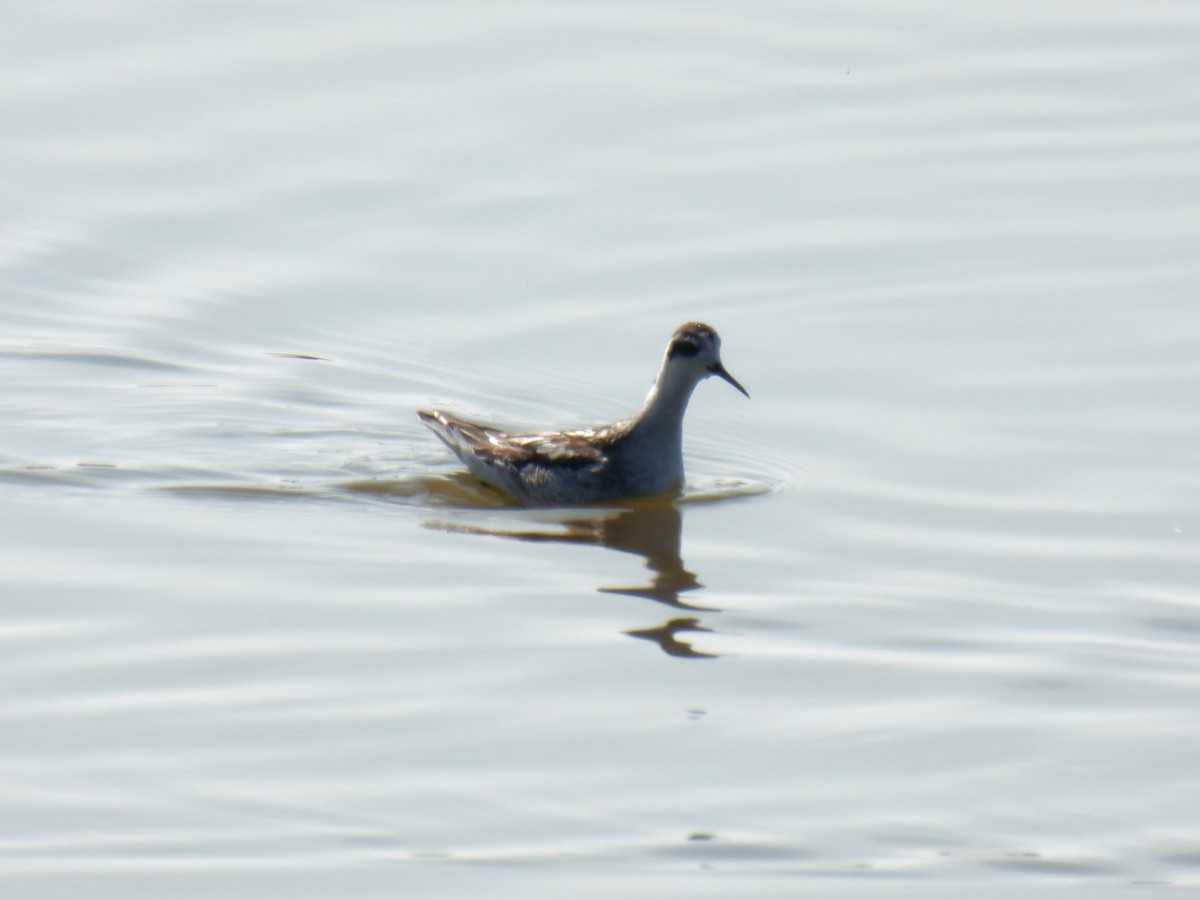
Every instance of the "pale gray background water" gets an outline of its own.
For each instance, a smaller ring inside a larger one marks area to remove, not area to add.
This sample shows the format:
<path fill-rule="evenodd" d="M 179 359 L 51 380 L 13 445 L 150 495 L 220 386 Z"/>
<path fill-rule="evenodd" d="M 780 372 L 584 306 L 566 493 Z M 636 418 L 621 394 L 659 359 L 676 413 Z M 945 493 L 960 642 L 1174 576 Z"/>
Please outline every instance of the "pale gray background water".
<path fill-rule="evenodd" d="M 720 3 L 38 2 L 0 8 L 0 886 L 5 896 L 960 896 L 1182 894 L 1200 887 L 1200 297 L 1200 6 L 1194 3 Z M 509 425 L 581 424 L 623 416 L 641 400 L 672 328 L 691 318 L 712 322 L 751 402 L 717 381 L 700 387 L 688 418 L 689 503 L 589 516 L 487 509 L 412 410 L 432 403 Z"/>

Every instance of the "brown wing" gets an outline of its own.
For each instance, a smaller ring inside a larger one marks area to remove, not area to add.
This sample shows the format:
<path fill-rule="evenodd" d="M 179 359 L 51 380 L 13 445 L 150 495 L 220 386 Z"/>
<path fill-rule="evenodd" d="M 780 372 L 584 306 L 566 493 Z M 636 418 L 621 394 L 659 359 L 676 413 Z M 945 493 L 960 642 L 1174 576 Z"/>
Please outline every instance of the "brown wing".
<path fill-rule="evenodd" d="M 472 451 L 477 455 L 518 467 L 536 463 L 543 463 L 574 468 L 594 465 L 604 462 L 608 441 L 608 429 L 547 434 L 511 434 L 464 420 L 443 411 L 418 411 L 420 418 L 452 444 Z"/>
<path fill-rule="evenodd" d="M 543 462 L 557 466 L 580 467 L 594 465 L 604 461 L 605 455 L 602 448 L 589 440 L 585 433 L 556 433 L 509 436 L 506 442 L 531 454 L 527 462 Z"/>

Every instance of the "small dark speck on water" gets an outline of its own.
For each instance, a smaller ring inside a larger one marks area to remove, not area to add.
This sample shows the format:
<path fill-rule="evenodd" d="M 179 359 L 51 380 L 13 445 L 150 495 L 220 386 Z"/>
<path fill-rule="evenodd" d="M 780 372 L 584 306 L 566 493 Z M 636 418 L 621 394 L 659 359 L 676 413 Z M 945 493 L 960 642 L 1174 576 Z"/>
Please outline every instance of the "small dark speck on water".
<path fill-rule="evenodd" d="M 267 355 L 279 358 L 285 358 L 305 360 L 324 361 L 328 361 L 327 358 L 306 354 L 278 352 L 272 352 Z"/>

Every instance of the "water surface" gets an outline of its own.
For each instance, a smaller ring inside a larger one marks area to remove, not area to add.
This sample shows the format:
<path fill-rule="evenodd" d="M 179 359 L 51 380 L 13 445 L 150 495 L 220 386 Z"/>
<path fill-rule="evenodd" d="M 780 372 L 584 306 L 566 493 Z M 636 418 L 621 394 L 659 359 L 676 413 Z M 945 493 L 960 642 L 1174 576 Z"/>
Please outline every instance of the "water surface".
<path fill-rule="evenodd" d="M 1184 892 L 1200 883 L 1200 594 L 1200 418 L 1200 263 L 1200 15 L 1191 3 L 1077 4 L 634 4 L 143 3 L 14 3 L 0 12 L 3 211 L 0 225 L 0 722 L 0 879 L 14 896 L 758 896 L 986 896 Z M 682 499 L 585 510 L 515 510 L 474 486 L 412 412 L 430 405 L 520 428 L 585 425 L 626 416 L 642 400 L 672 329 L 697 318 L 721 330 L 725 361 L 754 399 L 714 381 L 697 390 L 686 427 L 689 484 Z"/>

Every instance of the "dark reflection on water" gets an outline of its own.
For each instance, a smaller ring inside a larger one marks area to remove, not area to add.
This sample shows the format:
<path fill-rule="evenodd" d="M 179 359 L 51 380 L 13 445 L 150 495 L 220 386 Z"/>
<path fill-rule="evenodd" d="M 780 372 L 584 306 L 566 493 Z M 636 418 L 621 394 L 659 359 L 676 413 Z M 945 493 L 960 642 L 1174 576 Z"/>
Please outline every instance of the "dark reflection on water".
<path fill-rule="evenodd" d="M 622 508 L 609 507 L 563 513 L 545 528 L 498 528 L 440 521 L 426 523 L 430 527 L 450 532 L 495 536 L 527 541 L 596 545 L 641 556 L 651 574 L 648 584 L 631 586 L 600 586 L 600 592 L 645 598 L 681 610 L 719 613 L 719 609 L 685 602 L 680 595 L 703 588 L 694 573 L 685 567 L 681 554 L 682 513 L 675 503 L 664 499 L 637 502 Z M 696 617 L 676 617 L 655 628 L 629 630 L 624 633 L 636 638 L 653 641 L 667 654 L 681 658 L 715 658 L 716 654 L 698 652 L 679 635 L 689 632 L 713 632 Z"/>
<path fill-rule="evenodd" d="M 659 627 L 648 629 L 629 630 L 624 633 L 630 636 L 656 642 L 667 655 L 685 658 L 716 658 L 718 654 L 706 653 L 695 650 L 690 644 L 678 637 L 679 633 L 691 631 L 712 633 L 713 629 L 701 626 L 697 617 L 674 618 Z"/>
<path fill-rule="evenodd" d="M 522 514 L 522 527 L 500 527 L 448 520 L 427 520 L 426 526 L 440 531 L 510 538 L 520 541 L 593 545 L 641 556 L 650 574 L 647 583 L 623 586 L 598 586 L 599 592 L 647 599 L 686 613 L 717 613 L 721 609 L 686 601 L 683 597 L 703 588 L 696 575 L 685 566 L 681 553 L 683 506 L 743 498 L 765 492 L 757 483 L 736 483 L 719 490 L 676 497 L 659 497 L 585 509 L 536 511 L 539 520 L 534 524 Z M 422 505 L 482 513 L 529 512 L 461 472 L 447 477 L 420 476 L 396 479 L 364 480 L 339 483 L 334 492 L 292 484 L 283 486 L 217 483 L 175 484 L 162 488 L 169 491 L 237 499 L 277 499 L 298 497 L 329 499 L 351 495 L 418 502 Z M 622 633 L 658 644 L 664 653 L 678 658 L 713 659 L 719 655 L 698 651 L 685 639 L 689 632 L 714 633 L 697 615 L 671 617 L 658 627 L 629 629 Z"/>

